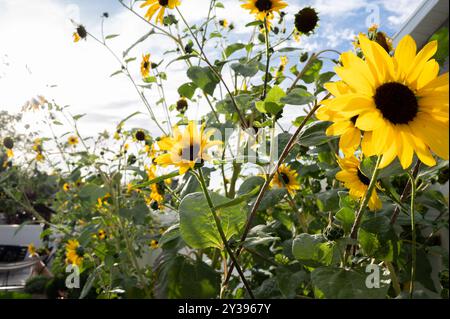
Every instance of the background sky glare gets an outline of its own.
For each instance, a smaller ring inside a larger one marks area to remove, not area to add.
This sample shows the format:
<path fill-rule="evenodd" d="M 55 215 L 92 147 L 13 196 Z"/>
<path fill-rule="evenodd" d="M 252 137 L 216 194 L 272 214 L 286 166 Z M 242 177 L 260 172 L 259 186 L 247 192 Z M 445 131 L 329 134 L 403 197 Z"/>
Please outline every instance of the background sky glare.
<path fill-rule="evenodd" d="M 100 36 L 101 14 L 108 11 L 110 17 L 105 23 L 105 34 L 121 34 L 109 43 L 118 55 L 150 29 L 148 25 L 123 8 L 117 0 L 34 0 L 0 0 L 0 109 L 18 113 L 25 102 L 39 93 L 61 105 L 70 105 L 72 114 L 88 113 L 80 122 L 81 133 L 88 135 L 107 129 L 111 132 L 120 120 L 136 111 L 143 111 L 142 115 L 134 119 L 133 126 L 140 126 L 158 134 L 135 90 L 124 76 L 109 76 L 121 67 L 104 48 L 91 39 L 74 44 L 72 40 L 74 25 L 70 22 L 71 18 L 83 24 L 94 35 Z M 351 40 L 360 32 L 366 31 L 369 23 L 378 17 L 380 28 L 392 36 L 423 0 L 315 0 L 303 1 L 285 0 L 289 4 L 287 20 L 289 30 L 295 13 L 304 6 L 311 5 L 320 12 L 320 28 L 311 38 L 302 38 L 300 43 L 288 43 L 287 46 L 298 46 L 315 51 L 328 48 L 344 51 L 351 49 Z M 227 36 L 231 42 L 248 40 L 251 29 L 244 26 L 253 19 L 240 5 L 239 0 L 221 0 L 226 9 L 217 9 L 218 16 L 234 23 L 237 28 Z M 174 49 L 174 44 L 164 38 L 152 37 L 132 50 L 130 54 L 138 59 L 129 65 L 136 79 L 140 79 L 139 64 L 143 53 L 151 53 L 153 62 L 164 59 L 163 51 Z M 186 65 L 178 61 L 167 68 L 168 80 L 165 84 L 166 96 L 169 106 L 178 99 L 177 88 L 188 80 L 185 75 Z M 197 23 L 206 17 L 209 0 L 183 0 L 180 9 L 190 23 Z M 188 116 L 194 119 L 209 110 L 201 100 L 198 105 L 191 105 Z M 146 94 L 162 120 L 165 112 L 154 103 L 160 98 L 155 90 Z M 26 120 L 32 124 L 39 118 L 39 113 L 26 113 Z M 298 56 L 292 56 L 291 63 L 298 61 Z M 137 9 L 144 15 L 145 9 Z"/>

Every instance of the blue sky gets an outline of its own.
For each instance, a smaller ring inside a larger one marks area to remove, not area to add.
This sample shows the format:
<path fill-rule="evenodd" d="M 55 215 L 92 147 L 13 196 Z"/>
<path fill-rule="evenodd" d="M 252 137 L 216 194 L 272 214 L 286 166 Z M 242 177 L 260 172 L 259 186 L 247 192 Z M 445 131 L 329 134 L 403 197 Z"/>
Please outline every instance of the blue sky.
<path fill-rule="evenodd" d="M 108 77 L 119 67 L 113 58 L 102 48 L 91 40 L 76 44 L 72 43 L 71 36 L 74 28 L 69 18 L 82 22 L 93 34 L 100 34 L 100 17 L 103 12 L 109 12 L 110 18 L 105 25 L 105 34 L 117 33 L 122 35 L 111 41 L 112 48 L 119 54 L 148 30 L 148 26 L 121 7 L 117 0 L 41 0 L 37 1 L 17 0 L 0 0 L 0 92 L 0 109 L 6 109 L 12 112 L 19 111 L 24 102 L 39 93 L 62 105 L 71 105 L 72 114 L 89 113 L 82 121 L 82 131 L 87 135 L 106 129 L 112 131 L 119 120 L 137 110 L 146 112 L 135 91 L 124 77 Z M 315 51 L 328 48 L 344 51 L 351 49 L 351 41 L 355 35 L 366 30 L 372 22 L 377 22 L 382 30 L 393 36 L 407 18 L 420 4 L 423 0 L 324 0 L 288 1 L 289 5 L 287 20 L 292 22 L 294 13 L 304 6 L 311 5 L 320 12 L 320 29 L 312 36 L 301 40 L 300 44 L 293 42 L 288 46 L 298 46 Z M 243 25 L 253 20 L 243 8 L 238 0 L 222 0 L 226 8 L 217 10 L 218 17 L 232 21 L 237 26 L 229 40 L 247 42 L 250 30 Z M 186 68 L 183 63 L 174 63 L 166 71 L 170 77 L 166 87 L 166 95 L 170 104 L 177 99 L 177 88 L 187 81 L 185 74 Z M 136 47 L 131 54 L 139 58 L 143 53 L 150 52 L 155 60 L 163 59 L 165 50 L 173 48 L 172 44 L 165 39 L 156 37 Z M 181 9 L 190 23 L 197 23 L 205 18 L 209 0 L 183 0 Z M 144 114 L 133 121 L 132 126 L 143 126 L 156 133 L 155 125 L 150 123 L 148 115 Z M 208 110 L 203 100 L 189 110 L 188 117 L 197 118 Z M 159 99 L 157 92 L 148 92 L 147 96 L 151 102 Z M 139 79 L 139 66 L 137 62 L 132 68 L 135 76 Z M 32 114 L 28 121 L 33 122 L 40 115 Z M 296 57 L 291 59 L 291 63 L 298 61 Z M 162 110 L 157 110 L 157 114 L 163 115 Z M 143 15 L 144 9 L 137 9 Z"/>

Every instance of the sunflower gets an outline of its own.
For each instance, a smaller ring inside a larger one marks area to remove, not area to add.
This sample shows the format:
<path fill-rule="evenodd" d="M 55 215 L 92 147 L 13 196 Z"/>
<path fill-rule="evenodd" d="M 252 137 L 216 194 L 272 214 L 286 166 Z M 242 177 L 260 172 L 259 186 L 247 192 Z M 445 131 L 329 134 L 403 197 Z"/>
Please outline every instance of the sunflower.
<path fill-rule="evenodd" d="M 356 157 L 352 156 L 338 159 L 338 163 L 341 169 L 336 175 L 336 179 L 344 183 L 344 186 L 349 189 L 350 196 L 356 199 L 360 199 L 364 197 L 367 191 L 368 187 L 370 183 L 370 179 L 361 171 L 360 166 L 360 161 Z M 382 208 L 382 204 L 377 194 L 376 189 L 374 189 L 370 197 L 368 205 L 370 210 L 374 211 Z"/>
<path fill-rule="evenodd" d="M 162 186 L 157 183 L 155 183 L 150 185 L 150 189 L 151 193 L 150 192 L 149 200 L 150 202 L 155 201 L 160 204 L 164 199 Z M 156 171 L 156 165 L 152 165 L 146 169 L 149 180 L 153 180 L 153 179 L 157 178 Z"/>
<path fill-rule="evenodd" d="M 154 239 L 152 241 L 151 239 L 150 246 L 152 249 L 157 249 L 158 247 L 158 241 Z"/>
<path fill-rule="evenodd" d="M 449 159 L 449 86 L 448 73 L 438 76 L 440 65 L 432 58 L 437 50 L 437 41 L 431 41 L 416 55 L 416 44 L 411 36 L 405 36 L 400 42 L 393 56 L 389 55 L 384 48 L 375 41 L 370 41 L 365 35 L 359 35 L 360 48 L 366 60 L 361 59 L 351 52 L 343 53 L 341 57 L 342 67 L 336 67 L 336 73 L 348 87 L 348 91 L 323 102 L 326 111 L 336 115 L 333 121 L 337 118 L 350 120 L 355 118 L 355 127 L 364 132 L 364 138 L 362 142 L 362 151 L 366 156 L 383 155 L 380 168 L 387 167 L 397 156 L 403 168 L 407 168 L 412 164 L 414 153 L 424 163 L 429 166 L 437 164 L 431 152 L 444 159 Z"/>
<path fill-rule="evenodd" d="M 361 144 L 362 132 L 355 126 L 357 117 L 357 115 L 349 119 L 340 115 L 338 112 L 334 112 L 326 107 L 318 110 L 316 114 L 317 118 L 324 121 L 335 121 L 332 125 L 328 127 L 326 134 L 330 136 L 340 136 L 339 147 L 343 152 L 345 156 L 352 156 Z M 338 82 L 325 84 L 325 88 L 332 94 L 337 97 L 350 92 L 349 87 L 344 82 L 340 81 Z"/>
<path fill-rule="evenodd" d="M 79 142 L 79 141 L 78 137 L 74 136 L 70 136 L 68 139 L 68 144 L 72 146 L 76 146 Z"/>
<path fill-rule="evenodd" d="M 210 138 L 215 131 L 211 130 L 205 134 L 204 130 L 206 126 L 202 125 L 199 131 L 194 121 L 190 121 L 186 129 L 181 133 L 177 125 L 173 130 L 173 136 L 162 138 L 158 143 L 159 148 L 163 151 L 167 151 L 168 152 L 157 157 L 155 162 L 159 165 L 164 166 L 173 165 L 179 167 L 180 174 L 186 173 L 189 169 L 193 169 L 196 164 L 202 164 L 205 160 L 209 161 L 211 158 L 207 152 L 208 149 L 214 146 L 222 144 L 222 141 L 211 141 Z"/>
<path fill-rule="evenodd" d="M 176 106 L 177 111 L 183 114 L 187 111 L 188 107 L 188 103 L 186 99 L 187 98 L 182 97 L 177 101 Z"/>
<path fill-rule="evenodd" d="M 224 19 L 220 19 L 222 20 L 219 20 L 219 25 L 224 28 L 228 28 L 229 27 L 229 23 L 228 20 Z"/>
<path fill-rule="evenodd" d="M 71 264 L 79 266 L 81 266 L 81 265 L 83 261 L 84 252 L 84 248 L 80 245 L 78 241 L 74 239 L 71 240 L 70 239 L 66 245 L 66 262 L 67 264 Z"/>
<path fill-rule="evenodd" d="M 28 253 L 30 257 L 38 256 L 37 255 L 36 249 L 33 243 L 30 243 L 27 248 Z"/>
<path fill-rule="evenodd" d="M 281 0 L 246 0 L 248 1 L 240 6 L 243 8 L 249 10 L 251 14 L 255 14 L 257 20 L 263 21 L 267 21 L 268 28 L 270 29 L 270 20 L 272 20 L 274 16 L 273 12 L 278 12 L 288 6 L 288 4 Z"/>
<path fill-rule="evenodd" d="M 138 130 L 136 131 L 134 136 L 137 141 L 145 141 L 146 137 L 146 135 L 144 131 L 142 130 Z"/>
<path fill-rule="evenodd" d="M 104 240 L 107 236 L 106 231 L 102 229 L 101 228 L 98 232 L 97 236 L 99 240 Z"/>
<path fill-rule="evenodd" d="M 151 65 L 150 60 L 150 54 L 145 54 L 147 55 L 143 55 L 141 65 L 141 74 L 143 78 L 147 78 L 149 76 L 150 72 Z"/>
<path fill-rule="evenodd" d="M 294 195 L 296 191 L 300 189 L 300 185 L 297 179 L 298 175 L 298 173 L 284 164 L 281 164 L 277 172 L 271 182 L 271 186 L 285 187 L 290 194 Z"/>
<path fill-rule="evenodd" d="M 298 33 L 298 35 L 304 34 L 305 35 L 310 35 L 313 33 L 317 26 L 319 21 L 319 17 L 318 14 L 314 8 L 308 7 L 306 7 L 301 10 L 295 15 L 295 19 L 294 26 L 295 24 L 296 33 Z"/>
<path fill-rule="evenodd" d="M 63 190 L 66 192 L 70 191 L 71 187 L 68 183 L 65 183 L 63 186 Z"/>
<path fill-rule="evenodd" d="M 159 9 L 159 13 L 157 14 L 156 21 L 158 23 L 163 24 L 164 15 L 165 11 L 166 8 L 173 9 L 178 6 L 180 5 L 181 1 L 179 0 L 146 0 L 140 7 L 142 8 L 146 6 L 150 6 L 146 13 L 144 17 L 149 21 L 150 21 Z"/>
<path fill-rule="evenodd" d="M 84 26 L 83 25 L 79 25 L 76 30 L 77 31 L 73 33 L 73 40 L 75 43 L 80 41 L 82 39 L 86 39 L 87 37 L 87 32 Z"/>

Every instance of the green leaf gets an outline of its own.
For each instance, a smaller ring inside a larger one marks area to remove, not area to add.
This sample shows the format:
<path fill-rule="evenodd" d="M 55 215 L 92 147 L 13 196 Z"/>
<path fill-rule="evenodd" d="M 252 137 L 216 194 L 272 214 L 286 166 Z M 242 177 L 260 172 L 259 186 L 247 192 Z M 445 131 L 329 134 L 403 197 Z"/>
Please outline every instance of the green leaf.
<path fill-rule="evenodd" d="M 145 34 L 141 37 L 127 49 L 123 52 L 123 57 L 127 56 L 128 54 L 135 46 L 144 41 L 151 35 L 155 33 L 155 31 L 156 30 L 152 29 L 147 33 Z"/>
<path fill-rule="evenodd" d="M 99 274 L 100 272 L 100 268 L 104 266 L 102 265 L 101 265 L 96 268 L 92 272 L 89 276 L 80 294 L 79 299 L 83 299 L 87 296 L 93 285 L 95 280 Z"/>
<path fill-rule="evenodd" d="M 447 27 L 443 27 L 434 34 L 430 39 L 430 41 L 436 40 L 438 43 L 438 49 L 434 57 L 441 67 L 443 67 L 449 55 L 449 31 Z"/>
<path fill-rule="evenodd" d="M 133 188 L 144 188 L 156 183 L 162 182 L 168 179 L 179 176 L 180 174 L 178 170 L 168 174 L 160 176 L 156 178 L 140 184 L 134 185 L 133 184 Z"/>
<path fill-rule="evenodd" d="M 239 63 L 235 63 L 231 64 L 231 67 L 236 73 L 245 77 L 251 77 L 255 76 L 258 72 L 259 71 L 258 66 L 258 62 L 243 63 L 237 62 Z"/>
<path fill-rule="evenodd" d="M 259 176 L 252 176 L 248 178 L 241 184 L 241 185 L 237 193 L 239 197 L 240 196 L 250 193 L 253 190 L 258 187 L 260 187 L 264 184 L 265 180 L 263 177 Z"/>
<path fill-rule="evenodd" d="M 349 233 L 351 229 L 355 219 L 355 214 L 353 209 L 347 207 L 343 207 L 337 212 L 335 216 L 338 221 L 340 221 L 343 228 L 346 233 Z"/>
<path fill-rule="evenodd" d="M 119 70 L 115 72 L 110 75 L 110 77 L 116 76 L 117 75 L 123 73 L 122 70 Z"/>
<path fill-rule="evenodd" d="M 325 133 L 326 129 L 332 124 L 330 122 L 322 121 L 316 121 L 311 123 L 304 127 L 304 128 L 300 134 L 299 139 L 299 144 L 306 146 L 316 146 L 324 144 L 333 139 L 337 138 L 333 136 L 327 136 Z"/>
<path fill-rule="evenodd" d="M 371 273 L 364 273 L 353 270 L 347 270 L 342 268 L 326 267 L 314 269 L 311 275 L 311 279 L 314 286 L 317 289 L 322 293 L 325 298 L 330 299 L 384 299 L 390 286 L 389 281 L 383 274 L 382 270 L 380 270 L 380 288 L 368 288 L 366 285 L 367 276 Z M 316 291 L 316 295 L 321 294 Z"/>
<path fill-rule="evenodd" d="M 223 249 L 223 244 L 213 217 L 203 193 L 194 193 L 186 196 L 181 202 L 179 207 L 180 223 L 180 229 L 181 235 L 185 242 L 191 247 L 200 249 L 212 247 Z M 238 234 L 244 225 L 247 217 L 244 211 L 242 203 L 231 207 L 223 208 L 217 210 L 217 214 L 221 222 L 227 241 L 234 235 Z M 215 193 L 210 193 L 214 205 L 217 206 L 230 202 L 230 200 L 222 196 Z"/>
<path fill-rule="evenodd" d="M 194 83 L 190 82 L 182 85 L 178 88 L 178 92 L 180 96 L 184 97 L 191 100 L 195 93 L 195 91 L 197 88 L 197 87 Z"/>
<path fill-rule="evenodd" d="M 241 43 L 235 43 L 230 45 L 225 49 L 224 53 L 227 58 L 230 56 L 235 52 L 240 50 L 244 48 L 245 48 L 245 44 Z"/>
<path fill-rule="evenodd" d="M 320 75 L 320 70 L 322 69 L 323 63 L 321 60 L 315 60 L 307 70 L 304 74 L 302 78 L 303 81 L 308 84 L 312 83 L 318 79 L 319 79 Z"/>
<path fill-rule="evenodd" d="M 333 248 L 330 243 L 326 242 L 325 238 L 320 234 L 311 235 L 304 233 L 296 237 L 293 242 L 292 247 L 292 252 L 295 258 L 300 261 L 306 265 L 313 266 L 326 265 L 330 264 L 333 259 Z"/>
<path fill-rule="evenodd" d="M 270 208 L 274 207 L 277 204 L 285 197 L 287 193 L 285 189 L 283 188 L 279 188 L 275 189 L 272 189 L 266 192 L 264 195 L 258 208 L 258 211 L 265 211 Z"/>
<path fill-rule="evenodd" d="M 267 94 L 266 98 L 264 101 L 260 101 L 256 102 L 256 107 L 260 112 L 265 113 L 269 113 L 275 115 L 279 113 L 283 108 L 285 104 L 281 102 L 282 98 L 286 96 L 286 94 L 283 89 L 278 86 L 273 86 L 275 87 L 271 88 Z"/>
<path fill-rule="evenodd" d="M 289 105 L 303 105 L 308 104 L 314 101 L 315 99 L 314 95 L 313 95 L 306 90 L 302 88 L 297 88 L 293 90 L 285 97 L 280 101 L 282 102 Z"/>
<path fill-rule="evenodd" d="M 157 262 L 156 269 L 156 278 L 155 293 L 157 298 L 164 299 L 205 299 L 216 298 L 219 293 L 220 283 L 220 275 L 212 268 L 200 260 L 194 261 L 186 256 L 169 254 L 167 253 L 161 256 Z"/>
<path fill-rule="evenodd" d="M 73 120 L 76 121 L 80 119 L 86 115 L 86 113 L 84 114 L 78 114 L 73 116 Z"/>
<path fill-rule="evenodd" d="M 98 198 L 101 198 L 105 196 L 108 192 L 106 188 L 98 186 L 94 184 L 87 184 L 83 186 L 79 192 L 79 197 L 83 200 L 87 200 L 91 202 L 92 205 L 92 203 L 96 203 Z"/>
<path fill-rule="evenodd" d="M 212 96 L 216 87 L 219 82 L 219 80 L 217 77 L 209 67 L 192 66 L 187 70 L 187 75 L 197 87 L 201 88 L 204 92 Z"/>
<path fill-rule="evenodd" d="M 119 34 L 112 34 L 107 36 L 106 35 L 105 40 L 107 40 L 112 39 L 119 36 Z"/>

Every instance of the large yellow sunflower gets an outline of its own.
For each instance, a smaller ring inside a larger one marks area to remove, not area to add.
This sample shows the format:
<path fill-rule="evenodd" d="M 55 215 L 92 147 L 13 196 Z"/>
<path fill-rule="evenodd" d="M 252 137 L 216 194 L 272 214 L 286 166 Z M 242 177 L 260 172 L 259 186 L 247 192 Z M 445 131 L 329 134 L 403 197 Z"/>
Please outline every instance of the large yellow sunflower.
<path fill-rule="evenodd" d="M 79 266 L 81 266 L 82 262 L 83 262 L 84 250 L 77 240 L 73 239 L 74 240 L 69 240 L 67 244 L 66 245 L 66 262 L 67 264 L 71 264 Z"/>
<path fill-rule="evenodd" d="M 342 158 L 338 160 L 339 166 L 341 167 L 341 171 L 336 174 L 336 179 L 344 183 L 344 186 L 349 189 L 350 196 L 356 199 L 360 199 L 364 197 L 367 191 L 368 187 L 370 183 L 370 179 L 360 170 L 360 161 L 356 157 L 352 156 L 350 157 Z M 374 211 L 382 208 L 382 204 L 377 194 L 376 189 L 374 189 L 370 197 L 368 205 L 370 210 Z"/>
<path fill-rule="evenodd" d="M 248 1 L 240 6 L 245 9 L 250 10 L 250 13 L 255 15 L 257 20 L 264 21 L 265 19 L 270 27 L 270 20 L 272 20 L 274 15 L 273 14 L 274 12 L 278 12 L 288 6 L 288 4 L 281 0 L 246 0 Z"/>
<path fill-rule="evenodd" d="M 195 164 L 200 164 L 204 161 L 210 161 L 211 157 L 207 153 L 208 149 L 214 146 L 222 144 L 222 141 L 211 141 L 210 138 L 213 134 L 215 132 L 211 130 L 204 134 L 205 125 L 201 126 L 199 131 L 194 121 L 190 121 L 186 129 L 182 134 L 177 126 L 174 127 L 172 137 L 166 137 L 161 139 L 158 143 L 159 148 L 163 151 L 167 151 L 168 152 L 156 158 L 156 163 L 163 166 L 172 165 L 179 167 L 180 174 L 183 174 L 190 169 L 194 168 Z"/>
<path fill-rule="evenodd" d="M 294 195 L 296 191 L 300 189 L 300 185 L 297 179 L 298 175 L 298 173 L 294 170 L 290 168 L 287 165 L 283 164 L 281 164 L 277 172 L 274 176 L 271 182 L 271 186 L 277 186 L 282 188 L 285 187 L 290 194 Z"/>
<path fill-rule="evenodd" d="M 440 65 L 432 58 L 437 50 L 437 41 L 429 42 L 418 54 L 415 41 L 409 36 L 405 36 L 400 42 L 392 58 L 376 41 L 370 41 L 365 35 L 359 35 L 359 41 L 365 60 L 361 59 L 351 52 L 343 53 L 341 57 L 342 66 L 335 69 L 337 74 L 348 87 L 348 92 L 341 93 L 330 90 L 335 97 L 324 102 L 325 113 L 330 112 L 333 121 L 355 119 L 355 127 L 365 132 L 362 144 L 362 150 L 366 156 L 383 155 L 380 168 L 387 167 L 397 156 L 403 168 L 407 168 L 412 164 L 414 152 L 422 162 L 429 166 L 437 164 L 430 151 L 444 159 L 449 159 L 449 86 L 448 73 L 438 76 Z"/>
<path fill-rule="evenodd" d="M 141 65 L 141 74 L 143 78 L 147 78 L 149 76 L 150 72 L 151 65 L 150 60 L 150 54 L 145 54 L 147 55 L 143 55 Z"/>
<path fill-rule="evenodd" d="M 163 193 L 161 189 L 161 186 L 157 184 L 159 183 L 155 183 L 150 185 L 150 189 L 151 191 L 150 196 L 150 200 L 155 201 L 159 204 L 164 200 Z M 153 179 L 157 178 L 156 171 L 156 167 L 155 165 L 151 165 L 146 169 L 149 180 L 153 180 Z"/>
<path fill-rule="evenodd" d="M 180 5 L 181 1 L 179 0 L 147 0 L 139 7 L 143 8 L 141 7 L 149 6 L 149 7 L 145 15 L 145 18 L 150 21 L 157 11 L 159 10 L 159 13 L 157 14 L 156 21 L 158 23 L 163 24 L 164 15 L 165 11 L 166 8 L 173 9 L 178 6 Z"/>

